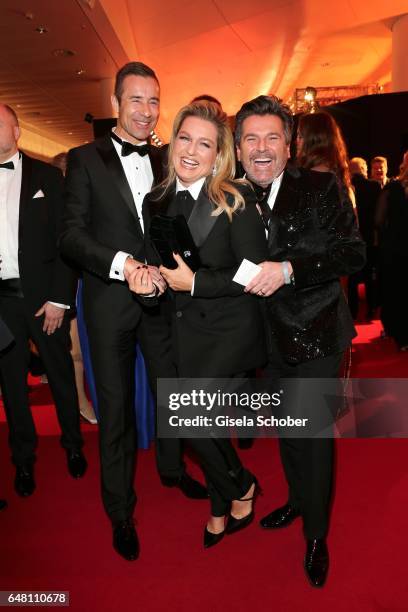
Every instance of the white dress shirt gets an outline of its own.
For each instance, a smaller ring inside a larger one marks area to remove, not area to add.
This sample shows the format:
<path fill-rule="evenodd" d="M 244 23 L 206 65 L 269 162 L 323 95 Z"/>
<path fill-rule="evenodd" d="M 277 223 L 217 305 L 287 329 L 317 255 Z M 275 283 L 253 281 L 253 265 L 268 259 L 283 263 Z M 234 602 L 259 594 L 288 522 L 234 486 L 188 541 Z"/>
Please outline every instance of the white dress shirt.
<path fill-rule="evenodd" d="M 22 164 L 19 152 L 18 151 L 4 163 L 11 162 L 14 164 L 14 169 L 0 168 L 0 273 L 0 278 L 4 280 L 14 278 L 19 278 L 18 251 L 19 213 L 22 173 Z"/>
<path fill-rule="evenodd" d="M 113 144 L 121 162 L 124 171 L 132 194 L 142 231 L 144 231 L 142 212 L 142 206 L 145 195 L 151 191 L 154 178 L 149 157 L 148 155 L 140 156 L 136 152 L 123 157 L 121 154 L 121 144 L 112 138 Z M 133 256 L 125 252 L 119 251 L 115 256 L 112 262 L 109 277 L 113 279 L 124 281 L 124 265 L 127 258 Z M 146 143 L 139 143 L 141 145 Z"/>
<path fill-rule="evenodd" d="M 277 197 L 278 192 L 282 182 L 283 174 L 283 170 L 282 173 L 275 179 L 273 181 L 270 192 L 267 202 L 272 211 Z"/>
<path fill-rule="evenodd" d="M 8 169 L 0 168 L 0 280 L 20 278 L 20 274 L 18 260 L 19 243 L 18 239 L 19 231 L 19 216 L 22 174 L 22 163 L 20 152 L 18 151 L 4 163 L 11 162 L 14 164 L 14 169 Z M 53 302 L 48 303 L 68 310 L 71 306 Z"/>

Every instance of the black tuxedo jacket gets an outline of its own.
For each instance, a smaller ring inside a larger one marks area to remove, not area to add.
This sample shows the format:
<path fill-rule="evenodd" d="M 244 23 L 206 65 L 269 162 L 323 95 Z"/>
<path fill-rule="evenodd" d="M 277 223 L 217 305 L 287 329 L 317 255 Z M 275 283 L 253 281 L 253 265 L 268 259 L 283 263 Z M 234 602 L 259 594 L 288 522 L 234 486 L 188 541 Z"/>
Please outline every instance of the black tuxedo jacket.
<path fill-rule="evenodd" d="M 294 168 L 288 166 L 284 173 L 270 221 L 268 241 L 269 261 L 290 261 L 294 271 L 294 285 L 284 285 L 266 301 L 271 340 L 288 362 L 297 363 L 330 355 L 344 350 L 356 333 L 340 282 L 340 277 L 356 272 L 363 267 L 365 260 L 365 245 L 360 236 L 352 206 L 348 199 L 341 199 L 336 179 L 333 174 Z"/>
<path fill-rule="evenodd" d="M 47 300 L 68 305 L 74 303 L 76 282 L 75 273 L 61 258 L 58 248 L 58 242 L 61 225 L 63 205 L 63 177 L 60 170 L 50 165 L 22 154 L 22 177 L 19 214 L 19 243 L 18 258 L 20 277 L 25 298 L 33 312 L 37 311 Z"/>
<path fill-rule="evenodd" d="M 356 203 L 360 232 L 367 246 L 373 246 L 375 234 L 375 217 L 377 204 L 382 191 L 380 184 L 376 181 L 367 179 L 363 175 L 357 174 L 352 177 L 352 181 L 355 191 Z"/>
<path fill-rule="evenodd" d="M 94 323 L 103 326 L 107 320 L 119 314 L 114 312 L 115 303 L 123 304 L 141 302 L 130 292 L 126 283 L 109 279 L 109 273 L 113 259 L 118 251 L 128 252 L 141 261 L 145 260 L 144 238 L 131 191 L 120 160 L 109 134 L 93 142 L 70 151 L 66 178 L 64 218 L 60 244 L 62 252 L 83 271 L 84 309 Z M 162 167 L 160 150 L 151 145 L 149 153 L 155 184 L 162 180 Z"/>
<path fill-rule="evenodd" d="M 179 376 L 194 377 L 227 377 L 262 365 L 266 362 L 264 325 L 258 297 L 243 293 L 243 286 L 231 281 L 244 257 L 255 263 L 263 262 L 267 256 L 265 230 L 255 205 L 256 200 L 252 190 L 245 186 L 242 191 L 246 201 L 245 209 L 234 214 L 231 223 L 225 213 L 218 216 L 210 216 L 214 208 L 207 196 L 204 186 L 187 221 L 195 243 L 199 250 L 200 260 L 202 265 L 195 275 L 194 294 L 168 291 L 167 308 L 172 327 L 176 362 Z M 162 196 L 155 191 L 145 197 L 143 212 L 147 238 L 151 218 L 158 213 L 171 216 L 177 213 L 175 199 L 175 189 Z M 158 264 L 157 256 L 149 243 L 147 243 L 148 261 Z"/>

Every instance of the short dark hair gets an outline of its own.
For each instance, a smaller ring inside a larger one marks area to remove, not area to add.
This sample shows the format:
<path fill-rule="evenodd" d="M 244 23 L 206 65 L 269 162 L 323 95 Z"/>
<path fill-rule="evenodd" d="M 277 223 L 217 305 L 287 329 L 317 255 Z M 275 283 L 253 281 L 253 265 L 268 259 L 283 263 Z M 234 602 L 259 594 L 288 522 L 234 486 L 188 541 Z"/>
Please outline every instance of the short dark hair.
<path fill-rule="evenodd" d="M 6 111 L 14 120 L 17 126 L 19 125 L 18 117 L 16 113 L 12 107 L 6 104 L 3 105 L 3 106 Z"/>
<path fill-rule="evenodd" d="M 215 97 L 208 94 L 202 94 L 193 98 L 190 103 L 196 102 L 199 101 L 206 101 L 211 102 L 217 104 L 222 109 L 222 105 L 220 101 L 216 98 Z"/>
<path fill-rule="evenodd" d="M 253 115 L 277 115 L 282 121 L 287 144 L 291 142 L 294 121 L 292 113 L 289 107 L 285 104 L 277 97 L 273 95 L 269 96 L 261 95 L 257 97 L 243 104 L 243 105 L 236 115 L 235 122 L 235 143 L 239 146 L 242 130 L 242 125 L 245 119 Z"/>
<path fill-rule="evenodd" d="M 154 78 L 159 85 L 158 79 L 154 71 L 150 67 L 145 64 L 141 62 L 129 62 L 122 67 L 117 73 L 116 76 L 114 93 L 119 103 L 123 92 L 123 82 L 126 77 L 130 75 L 139 76 L 146 78 Z"/>

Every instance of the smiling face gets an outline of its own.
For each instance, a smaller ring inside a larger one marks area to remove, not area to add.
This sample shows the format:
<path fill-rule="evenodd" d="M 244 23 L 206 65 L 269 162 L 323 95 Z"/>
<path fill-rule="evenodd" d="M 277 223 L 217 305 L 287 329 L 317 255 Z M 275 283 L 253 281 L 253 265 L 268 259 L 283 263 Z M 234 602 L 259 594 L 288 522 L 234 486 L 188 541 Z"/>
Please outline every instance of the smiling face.
<path fill-rule="evenodd" d="M 121 98 L 119 102 L 115 96 L 112 97 L 112 104 L 115 110 L 118 114 L 118 120 L 116 132 L 118 136 L 134 144 L 146 141 L 149 136 L 151 131 L 155 128 L 159 117 L 160 103 L 160 90 L 158 82 L 153 77 L 146 77 L 135 75 L 129 75 L 124 78 Z"/>
<path fill-rule="evenodd" d="M 371 168 L 371 178 L 382 183 L 383 182 L 385 182 L 387 174 L 387 163 L 384 161 L 376 161 L 372 163 Z"/>
<path fill-rule="evenodd" d="M 243 121 L 240 141 L 237 151 L 238 158 L 242 165 L 248 178 L 262 187 L 268 186 L 275 178 L 279 176 L 285 167 L 290 154 L 289 145 L 286 141 L 282 120 L 276 115 L 266 114 L 268 115 L 251 115 Z"/>
<path fill-rule="evenodd" d="M 212 122 L 193 116 L 188 116 L 182 123 L 174 141 L 172 159 L 175 171 L 182 184 L 187 187 L 203 177 L 209 176 L 212 172 L 216 161 L 217 153 L 217 128 Z"/>

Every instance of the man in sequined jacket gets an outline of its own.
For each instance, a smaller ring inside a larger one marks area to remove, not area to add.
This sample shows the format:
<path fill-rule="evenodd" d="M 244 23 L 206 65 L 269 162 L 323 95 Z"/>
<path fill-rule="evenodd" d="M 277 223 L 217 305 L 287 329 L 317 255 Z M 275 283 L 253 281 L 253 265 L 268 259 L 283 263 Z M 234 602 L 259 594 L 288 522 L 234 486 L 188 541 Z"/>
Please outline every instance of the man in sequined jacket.
<path fill-rule="evenodd" d="M 269 261 L 262 263 L 262 270 L 247 286 L 245 290 L 264 298 L 269 346 L 268 365 L 264 374 L 269 378 L 278 379 L 337 378 L 343 355 L 356 333 L 339 279 L 361 269 L 365 260 L 365 246 L 360 236 L 351 204 L 340 197 L 336 179 L 333 174 L 294 168 L 288 164 L 293 126 L 293 118 L 290 109 L 274 96 L 260 96 L 243 105 L 236 117 L 235 136 L 238 157 L 257 194 L 259 211 L 262 216 L 268 237 Z M 333 437 L 307 438 L 289 438 L 280 436 L 281 458 L 289 489 L 287 503 L 261 519 L 261 526 L 266 529 L 285 527 L 298 517 L 302 517 L 306 542 L 305 571 L 312 586 L 323 586 L 328 571 L 329 559 L 326 541 L 333 467 Z M 307 411 L 307 395 L 302 402 Z"/>

